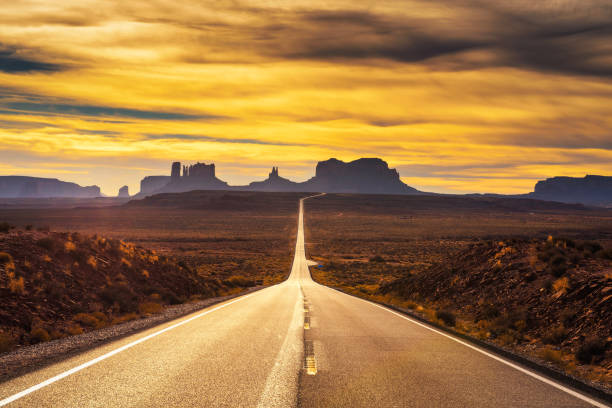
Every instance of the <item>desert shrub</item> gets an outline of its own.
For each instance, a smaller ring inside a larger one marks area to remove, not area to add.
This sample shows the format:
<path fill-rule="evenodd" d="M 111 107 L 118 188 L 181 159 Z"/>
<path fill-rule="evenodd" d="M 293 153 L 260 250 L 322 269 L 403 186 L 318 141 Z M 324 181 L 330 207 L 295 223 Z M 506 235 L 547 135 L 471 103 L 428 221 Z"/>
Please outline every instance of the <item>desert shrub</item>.
<path fill-rule="evenodd" d="M 440 320 L 446 325 L 452 327 L 456 326 L 456 318 L 454 314 L 451 311 L 447 310 L 440 310 L 436 312 L 436 318 Z"/>
<path fill-rule="evenodd" d="M 69 252 L 72 258 L 72 259 L 80 265 L 86 265 L 89 258 L 89 254 L 87 250 L 83 248 L 77 248 Z"/>
<path fill-rule="evenodd" d="M 479 315 L 480 319 L 490 320 L 498 317 L 501 313 L 498 307 L 494 305 L 489 303 L 490 304 L 484 304 L 481 309 Z"/>
<path fill-rule="evenodd" d="M 37 343 L 49 341 L 51 338 L 48 332 L 43 328 L 38 327 L 40 328 L 35 328 L 31 331 L 30 336 L 31 336 L 31 340 L 33 343 Z"/>
<path fill-rule="evenodd" d="M 4 333 L 0 333 L 0 353 L 8 352 L 9 351 L 14 347 L 15 343 L 13 337 L 8 334 Z"/>
<path fill-rule="evenodd" d="M 66 252 L 74 251 L 76 249 L 76 245 L 71 241 L 66 241 L 64 244 L 64 248 Z"/>
<path fill-rule="evenodd" d="M 578 349 L 575 355 L 578 361 L 584 364 L 591 364 L 596 361 L 603 356 L 606 350 L 606 343 L 604 340 L 597 337 L 590 337 L 584 341 Z"/>
<path fill-rule="evenodd" d="M 9 288 L 12 293 L 19 294 L 23 294 L 25 290 L 25 284 L 23 276 L 18 278 L 10 278 L 9 283 Z"/>
<path fill-rule="evenodd" d="M 140 313 L 143 314 L 151 314 L 160 313 L 163 309 L 162 305 L 158 303 L 152 302 L 144 302 L 139 304 L 138 308 Z"/>
<path fill-rule="evenodd" d="M 563 342 L 563 341 L 567 336 L 568 332 L 566 328 L 562 325 L 552 328 L 542 337 L 542 341 L 546 344 L 550 344 L 557 345 Z"/>
<path fill-rule="evenodd" d="M 0 233 L 7 233 L 10 231 L 11 227 L 11 225 L 10 224 L 6 222 L 2 222 L 1 224 L 0 222 Z"/>
<path fill-rule="evenodd" d="M 11 255 L 5 252 L 0 252 L 0 265 L 5 265 L 11 263 L 12 263 L 13 259 Z"/>
<path fill-rule="evenodd" d="M 118 324 L 137 319 L 140 316 L 135 313 L 130 313 L 117 317 L 113 319 L 111 324 Z"/>
<path fill-rule="evenodd" d="M 567 277 L 563 277 L 556 280 L 553 284 L 553 288 L 555 292 L 558 292 L 563 290 L 567 291 L 570 287 L 569 280 Z"/>
<path fill-rule="evenodd" d="M 66 331 L 71 335 L 76 335 L 81 334 L 83 333 L 83 329 L 77 324 L 76 324 L 67 328 Z"/>
<path fill-rule="evenodd" d="M 98 319 L 95 315 L 91 314 L 83 313 L 79 313 L 74 316 L 73 320 L 76 322 L 80 323 L 82 325 L 92 328 L 96 328 L 103 327 L 104 323 Z"/>
<path fill-rule="evenodd" d="M 555 254 L 550 260 L 550 264 L 554 266 L 563 264 L 567 262 L 567 258 L 564 256 L 560 254 Z"/>
<path fill-rule="evenodd" d="M 569 325 L 573 320 L 576 316 L 577 314 L 576 310 L 572 309 L 564 309 L 560 314 L 559 318 L 562 324 L 565 325 Z"/>
<path fill-rule="evenodd" d="M 25 230 L 27 231 L 31 231 L 33 228 L 34 227 L 30 224 L 29 224 L 25 226 Z"/>
<path fill-rule="evenodd" d="M 45 237 L 37 240 L 36 243 L 39 247 L 46 249 L 50 251 L 54 251 L 59 248 L 61 244 L 55 239 L 51 237 Z"/>
<path fill-rule="evenodd" d="M 541 358 L 546 361 L 561 366 L 563 366 L 565 363 L 563 359 L 563 355 L 561 351 L 548 347 L 546 347 L 539 353 Z"/>
<path fill-rule="evenodd" d="M 591 257 L 596 253 L 602 250 L 603 248 L 599 242 L 595 241 L 588 241 L 581 243 L 577 248 L 583 252 L 585 257 Z"/>
<path fill-rule="evenodd" d="M 612 260 L 612 249 L 605 249 L 598 251 L 596 254 L 596 256 L 603 259 Z"/>
<path fill-rule="evenodd" d="M 134 295 L 131 290 L 127 287 L 123 285 L 113 285 L 105 288 L 100 294 L 101 299 L 107 304 L 110 305 L 117 303 L 119 307 L 122 312 L 134 312 L 137 308 L 136 299 Z"/>
<path fill-rule="evenodd" d="M 248 287 L 253 286 L 256 284 L 253 280 L 243 276 L 237 275 L 236 276 L 232 276 L 224 281 L 225 284 L 232 287 Z"/>
<path fill-rule="evenodd" d="M 370 258 L 369 261 L 370 262 L 382 263 L 386 262 L 384 258 L 382 256 L 378 255 L 375 256 Z"/>

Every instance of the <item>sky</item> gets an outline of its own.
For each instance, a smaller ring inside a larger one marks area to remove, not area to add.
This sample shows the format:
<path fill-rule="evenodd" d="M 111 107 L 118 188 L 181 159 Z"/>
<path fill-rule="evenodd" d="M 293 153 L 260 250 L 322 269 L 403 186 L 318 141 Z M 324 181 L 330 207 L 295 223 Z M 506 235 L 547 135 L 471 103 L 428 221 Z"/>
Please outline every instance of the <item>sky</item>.
<path fill-rule="evenodd" d="M 21 175 L 58 178 L 84 185 L 98 184 L 105 194 L 114 195 L 123 184 L 135 194 L 142 176 L 169 174 L 171 161 L 216 163 L 218 177 L 234 185 L 265 179 L 272 166 L 280 166 L 280 175 L 300 182 L 312 177 L 317 162 L 332 157 L 347 161 L 363 157 L 381 157 L 400 172 L 403 181 L 419 190 L 452 193 L 484 192 L 521 193 L 532 191 L 535 181 L 554 176 L 612 175 L 612 3 L 608 0 L 405 0 L 308 0 L 210 0 L 13 0 L 0 3 L 0 175 Z"/>

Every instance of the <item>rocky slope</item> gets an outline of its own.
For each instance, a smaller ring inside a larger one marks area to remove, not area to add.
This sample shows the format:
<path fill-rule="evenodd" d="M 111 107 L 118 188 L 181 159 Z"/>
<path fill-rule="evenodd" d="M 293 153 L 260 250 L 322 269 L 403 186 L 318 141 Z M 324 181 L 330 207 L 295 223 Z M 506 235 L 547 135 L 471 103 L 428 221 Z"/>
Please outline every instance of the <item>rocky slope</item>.
<path fill-rule="evenodd" d="M 180 303 L 189 299 L 213 297 L 226 292 L 229 286 L 217 279 L 200 275 L 185 264 L 122 241 L 95 236 L 86 236 L 75 233 L 39 232 L 18 231 L 0 235 L 0 352 L 9 350 L 17 345 L 25 345 L 62 337 L 132 319 L 139 316 L 161 311 L 163 305 Z"/>
<path fill-rule="evenodd" d="M 525 351 L 540 350 L 540 354 L 561 366 L 592 365 L 599 367 L 597 372 L 610 381 L 612 372 L 612 250 L 606 250 L 597 242 L 576 242 L 566 239 L 555 239 L 551 237 L 546 241 L 517 239 L 513 240 L 478 242 L 424 271 L 401 278 L 382 286 L 378 291 L 384 295 L 391 295 L 431 307 L 439 312 L 437 317 L 453 326 L 456 318 L 464 320 L 466 328 L 480 337 Z"/>

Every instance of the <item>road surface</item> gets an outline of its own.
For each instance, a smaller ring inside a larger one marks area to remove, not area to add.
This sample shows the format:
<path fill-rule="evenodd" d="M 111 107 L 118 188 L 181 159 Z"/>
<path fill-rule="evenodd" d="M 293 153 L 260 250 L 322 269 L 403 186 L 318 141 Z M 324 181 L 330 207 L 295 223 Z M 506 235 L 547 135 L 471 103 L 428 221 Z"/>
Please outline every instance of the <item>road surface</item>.
<path fill-rule="evenodd" d="M 0 406 L 31 407 L 386 407 L 601 407 L 608 406 L 578 393 L 380 306 L 319 285 L 312 281 L 304 251 L 303 202 L 301 202 L 294 260 L 290 276 L 285 282 L 211 307 L 176 320 L 102 346 L 63 361 L 0 384 Z"/>

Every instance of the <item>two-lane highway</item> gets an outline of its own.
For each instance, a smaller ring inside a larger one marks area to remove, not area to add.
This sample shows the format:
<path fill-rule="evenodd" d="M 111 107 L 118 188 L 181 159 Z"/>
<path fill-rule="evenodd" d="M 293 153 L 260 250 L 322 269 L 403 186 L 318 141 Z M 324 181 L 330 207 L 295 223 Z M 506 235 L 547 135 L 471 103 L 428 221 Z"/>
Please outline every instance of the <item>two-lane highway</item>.
<path fill-rule="evenodd" d="M 301 200 L 294 260 L 290 276 L 285 282 L 214 306 L 182 318 L 86 352 L 72 358 L 0 384 L 0 405 L 32 407 L 148 407 L 161 406 L 184 407 L 483 407 L 603 407 L 608 406 L 538 375 L 382 307 L 317 284 L 311 279 L 304 250 L 303 202 Z"/>

